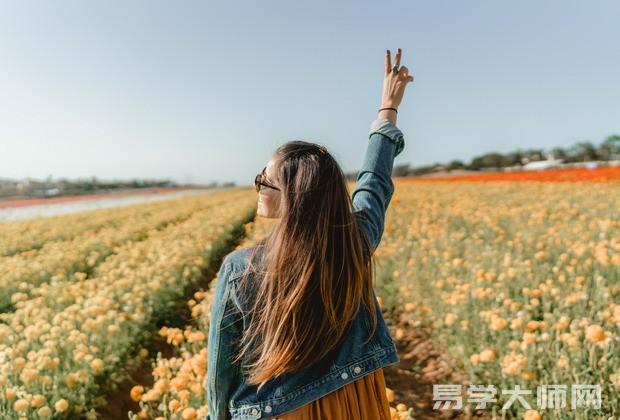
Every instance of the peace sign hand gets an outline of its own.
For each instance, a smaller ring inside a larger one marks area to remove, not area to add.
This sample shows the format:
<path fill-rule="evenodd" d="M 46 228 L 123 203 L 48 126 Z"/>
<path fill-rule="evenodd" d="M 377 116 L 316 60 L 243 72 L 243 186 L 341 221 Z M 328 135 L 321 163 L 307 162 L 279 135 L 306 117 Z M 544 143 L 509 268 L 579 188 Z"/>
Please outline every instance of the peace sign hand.
<path fill-rule="evenodd" d="M 390 49 L 386 50 L 385 61 L 385 69 L 383 85 L 383 91 L 381 104 L 381 108 L 389 107 L 394 108 L 398 108 L 403 98 L 405 89 L 409 82 L 413 82 L 414 78 L 409 72 L 408 68 L 405 66 L 400 67 L 402 52 L 400 48 L 398 48 L 395 59 L 395 67 L 399 70 L 395 73 L 391 63 L 391 58 Z"/>

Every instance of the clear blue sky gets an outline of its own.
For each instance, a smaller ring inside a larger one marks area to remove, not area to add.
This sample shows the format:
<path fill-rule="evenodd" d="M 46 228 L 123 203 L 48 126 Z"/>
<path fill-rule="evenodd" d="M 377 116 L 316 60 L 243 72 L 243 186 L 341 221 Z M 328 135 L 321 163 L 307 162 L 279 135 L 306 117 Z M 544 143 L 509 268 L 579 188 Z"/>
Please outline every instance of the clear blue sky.
<path fill-rule="evenodd" d="M 468 161 L 475 155 L 492 151 L 507 152 L 518 148 L 568 146 L 583 139 L 599 144 L 607 135 L 620 132 L 620 1 L 450 1 L 335 2 L 249 1 L 243 2 L 179 1 L 16 1 L 0 3 L 0 177 L 97 177 L 106 179 L 159 177 L 184 182 L 232 181 L 248 185 L 279 144 L 299 138 L 325 144 L 347 172 L 358 170 L 368 139 L 368 129 L 379 108 L 385 49 L 403 48 L 403 62 L 415 77 L 400 108 L 398 122 L 407 144 L 394 163 L 420 165 L 459 159 Z"/>

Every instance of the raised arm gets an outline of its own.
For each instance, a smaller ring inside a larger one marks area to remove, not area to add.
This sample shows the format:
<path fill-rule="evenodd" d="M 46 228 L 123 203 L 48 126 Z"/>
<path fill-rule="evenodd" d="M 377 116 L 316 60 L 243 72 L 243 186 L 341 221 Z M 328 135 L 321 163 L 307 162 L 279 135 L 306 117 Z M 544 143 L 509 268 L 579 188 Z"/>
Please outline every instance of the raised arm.
<path fill-rule="evenodd" d="M 396 124 L 396 111 L 388 108 L 397 109 L 402 100 L 406 85 L 413 80 L 413 76 L 408 74 L 408 69 L 403 65 L 397 72 L 392 69 L 389 50 L 386 51 L 385 70 L 381 108 L 376 120 L 370 126 L 369 140 L 361 168 L 356 179 L 356 186 L 352 194 L 353 207 L 360 226 L 369 242 L 372 252 L 378 247 L 383 233 L 385 216 L 394 188 L 391 176 L 394 158 L 404 150 L 404 136 Z M 397 50 L 395 69 L 400 65 L 401 49 Z"/>
<path fill-rule="evenodd" d="M 404 138 L 402 133 L 390 120 L 378 118 L 371 125 L 368 144 L 361 169 L 358 174 L 355 188 L 352 194 L 353 207 L 360 226 L 369 241 L 373 253 L 378 246 L 383 233 L 385 215 L 394 190 L 394 187 L 391 176 L 395 156 L 399 154 L 404 147 Z"/>

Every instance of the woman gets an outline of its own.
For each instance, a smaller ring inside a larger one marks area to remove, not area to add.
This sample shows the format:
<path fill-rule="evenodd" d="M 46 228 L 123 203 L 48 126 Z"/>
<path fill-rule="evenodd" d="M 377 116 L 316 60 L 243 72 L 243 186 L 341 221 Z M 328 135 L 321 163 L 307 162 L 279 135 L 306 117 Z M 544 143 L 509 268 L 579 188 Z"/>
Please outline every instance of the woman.
<path fill-rule="evenodd" d="M 394 157 L 404 149 L 404 137 L 396 125 L 397 109 L 402 100 L 405 88 L 413 79 L 405 66 L 400 67 L 402 53 L 399 48 L 392 68 L 390 50 L 386 50 L 382 102 L 377 118 L 371 125 L 369 141 L 353 194 L 349 197 L 345 178 L 338 164 L 323 146 L 303 141 L 291 141 L 279 147 L 265 168 L 254 180 L 259 195 L 257 215 L 278 219 L 278 223 L 267 236 L 250 247 L 237 250 L 227 255 L 220 269 L 211 311 L 208 347 L 207 397 L 209 410 L 206 420 L 271 418 L 281 420 L 390 419 L 382 367 L 400 361 L 382 314 L 373 287 L 374 266 L 372 256 L 381 239 L 386 211 L 394 190 L 391 175 Z"/>

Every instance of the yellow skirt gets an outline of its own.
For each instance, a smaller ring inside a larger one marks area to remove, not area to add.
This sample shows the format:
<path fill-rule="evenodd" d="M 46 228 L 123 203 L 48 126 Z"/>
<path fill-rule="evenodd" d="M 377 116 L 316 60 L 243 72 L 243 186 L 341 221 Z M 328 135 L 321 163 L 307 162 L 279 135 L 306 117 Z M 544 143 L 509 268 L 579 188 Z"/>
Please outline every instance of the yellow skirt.
<path fill-rule="evenodd" d="M 353 419 L 360 420 L 391 420 L 390 411 L 386 393 L 386 387 L 383 369 L 379 369 L 322 397 L 291 412 L 272 418 L 272 420 L 349 420 Z"/>

